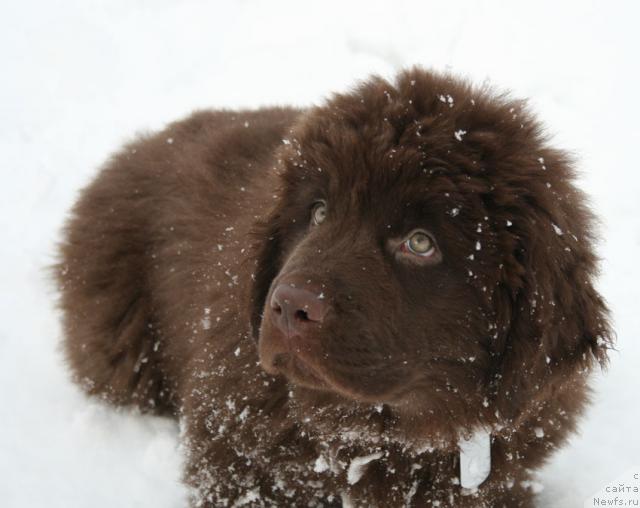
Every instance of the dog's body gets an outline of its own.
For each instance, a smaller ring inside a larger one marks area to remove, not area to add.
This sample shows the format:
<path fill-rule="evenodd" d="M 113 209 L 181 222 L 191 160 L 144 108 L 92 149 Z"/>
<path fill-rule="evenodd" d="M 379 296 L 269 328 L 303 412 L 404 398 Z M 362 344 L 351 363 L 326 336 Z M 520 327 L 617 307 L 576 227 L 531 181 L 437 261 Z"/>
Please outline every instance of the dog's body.
<path fill-rule="evenodd" d="M 301 506 L 353 504 L 361 506 L 530 506 L 529 474 L 571 432 L 587 398 L 586 377 L 595 361 L 605 362 L 609 334 L 606 309 L 591 284 L 596 259 L 589 247 L 590 221 L 563 154 L 545 147 L 537 126 L 520 106 L 451 79 L 416 70 L 401 75 L 396 86 L 376 79 L 316 110 L 268 109 L 252 112 L 204 112 L 130 145 L 110 162 L 76 205 L 57 269 L 65 314 L 66 350 L 73 371 L 86 390 L 111 402 L 179 416 L 183 422 L 187 465 L 186 480 L 193 488 L 193 502 L 213 506 Z M 491 475 L 477 490 L 459 486 L 459 440 L 481 427 L 491 432 Z M 430 255 L 407 253 L 405 246 L 427 241 Z M 287 315 L 291 298 L 307 302 Z M 410 236 L 418 225 L 433 236 Z M 420 192 L 429 200 L 416 212 Z"/>

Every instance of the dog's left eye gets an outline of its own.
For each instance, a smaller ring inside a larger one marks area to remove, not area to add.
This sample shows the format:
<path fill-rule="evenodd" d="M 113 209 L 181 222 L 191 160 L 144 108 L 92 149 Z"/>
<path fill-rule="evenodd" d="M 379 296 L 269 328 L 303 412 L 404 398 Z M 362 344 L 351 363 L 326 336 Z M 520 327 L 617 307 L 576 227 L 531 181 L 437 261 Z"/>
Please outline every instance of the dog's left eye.
<path fill-rule="evenodd" d="M 324 222 L 326 218 L 327 208 L 326 202 L 322 201 L 317 201 L 313 206 L 311 212 L 311 221 L 313 225 L 319 225 Z"/>

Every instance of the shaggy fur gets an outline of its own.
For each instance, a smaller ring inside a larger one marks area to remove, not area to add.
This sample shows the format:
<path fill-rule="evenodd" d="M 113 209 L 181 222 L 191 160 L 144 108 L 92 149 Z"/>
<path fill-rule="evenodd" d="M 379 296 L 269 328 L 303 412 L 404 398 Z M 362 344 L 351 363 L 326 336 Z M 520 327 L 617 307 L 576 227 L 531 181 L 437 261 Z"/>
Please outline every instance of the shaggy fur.
<path fill-rule="evenodd" d="M 156 135 L 141 137 L 112 158 L 74 206 L 56 269 L 64 315 L 66 356 L 78 382 L 90 393 L 115 403 L 180 417 L 187 456 L 185 480 L 191 487 L 193 506 L 491 506 L 532 506 L 529 476 L 572 433 L 588 399 L 587 376 L 594 366 L 605 363 L 611 338 L 606 307 L 593 285 L 596 268 L 592 217 L 573 181 L 573 171 L 566 153 L 551 148 L 524 104 L 449 76 L 414 69 L 400 74 L 393 84 L 375 77 L 315 108 L 199 112 Z M 457 441 L 479 426 L 492 430 L 492 474 L 476 491 L 459 487 Z M 306 304 L 283 326 L 276 288 L 295 287 L 322 300 L 314 317 Z M 427 262 L 405 250 L 405 241 L 416 228 L 429 233 L 438 254 Z M 311 217 L 320 199 L 326 204 L 326 220 L 315 225 Z M 378 453 L 357 476 L 352 459 Z"/>

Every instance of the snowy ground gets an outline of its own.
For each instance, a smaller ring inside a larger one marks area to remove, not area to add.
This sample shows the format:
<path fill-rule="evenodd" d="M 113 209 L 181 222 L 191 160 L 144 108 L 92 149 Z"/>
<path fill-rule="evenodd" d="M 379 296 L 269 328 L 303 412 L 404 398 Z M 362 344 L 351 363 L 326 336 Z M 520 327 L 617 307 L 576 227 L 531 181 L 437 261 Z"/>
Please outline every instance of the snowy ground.
<path fill-rule="evenodd" d="M 0 5 L 0 169 L 0 226 L 4 240 L 0 245 L 0 507 L 182 507 L 185 493 L 179 482 L 180 459 L 176 426 L 172 421 L 118 412 L 89 401 L 69 382 L 57 348 L 61 332 L 45 272 L 67 209 L 107 155 L 137 131 L 158 128 L 198 107 L 251 107 L 266 104 L 308 104 L 373 72 L 389 76 L 398 68 L 416 63 L 441 69 L 448 68 L 479 81 L 487 79 L 529 98 L 560 144 L 580 154 L 584 187 L 593 196 L 593 204 L 603 218 L 604 243 L 594 246 L 604 259 L 601 289 L 613 308 L 619 342 L 608 373 L 596 380 L 597 398 L 572 445 L 560 451 L 541 474 L 540 507 L 579 507 L 588 495 L 633 466 L 640 466 L 639 402 L 640 366 L 640 281 L 636 264 L 640 258 L 640 177 L 636 156 L 640 139 L 638 2 L 392 2 L 311 2 L 239 1 L 216 4 L 202 0 L 19 1 L 1 0 Z"/>

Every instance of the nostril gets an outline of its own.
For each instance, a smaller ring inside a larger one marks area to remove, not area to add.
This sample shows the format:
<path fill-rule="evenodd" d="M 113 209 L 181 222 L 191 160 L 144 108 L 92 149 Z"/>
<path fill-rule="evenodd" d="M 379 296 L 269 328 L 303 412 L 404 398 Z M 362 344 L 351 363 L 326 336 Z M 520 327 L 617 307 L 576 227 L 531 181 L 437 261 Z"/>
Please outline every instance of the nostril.
<path fill-rule="evenodd" d="M 289 337 L 306 335 L 312 333 L 313 325 L 318 325 L 323 322 L 328 310 L 328 305 L 325 299 L 314 292 L 304 289 L 297 288 L 290 284 L 278 284 L 271 297 L 271 314 L 274 325 Z"/>
<path fill-rule="evenodd" d="M 301 321 L 310 321 L 308 314 L 305 310 L 297 310 L 294 315 L 296 319 L 300 320 Z"/>

